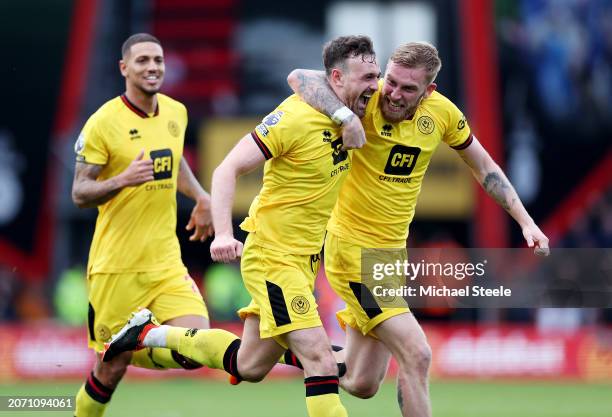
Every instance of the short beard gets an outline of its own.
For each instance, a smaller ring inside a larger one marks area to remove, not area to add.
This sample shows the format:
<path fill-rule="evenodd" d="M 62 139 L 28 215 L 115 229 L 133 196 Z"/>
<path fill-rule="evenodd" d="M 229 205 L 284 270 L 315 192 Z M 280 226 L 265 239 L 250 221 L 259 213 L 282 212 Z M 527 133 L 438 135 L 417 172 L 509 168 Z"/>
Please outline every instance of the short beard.
<path fill-rule="evenodd" d="M 393 123 L 398 123 L 402 121 L 411 119 L 414 115 L 418 107 L 423 99 L 426 92 L 424 92 L 417 100 L 416 104 L 411 108 L 406 110 L 402 116 L 403 117 L 396 117 L 394 113 L 390 116 L 386 114 L 384 110 L 381 105 L 381 110 L 385 119 L 386 120 Z M 386 97 L 383 96 L 382 99 L 385 100 L 387 105 L 390 105 Z"/>
<path fill-rule="evenodd" d="M 138 90 L 139 90 L 145 95 L 149 97 L 153 97 L 154 96 L 160 91 L 161 87 L 161 86 L 152 91 L 153 90 L 148 90 L 141 86 L 137 86 Z"/>

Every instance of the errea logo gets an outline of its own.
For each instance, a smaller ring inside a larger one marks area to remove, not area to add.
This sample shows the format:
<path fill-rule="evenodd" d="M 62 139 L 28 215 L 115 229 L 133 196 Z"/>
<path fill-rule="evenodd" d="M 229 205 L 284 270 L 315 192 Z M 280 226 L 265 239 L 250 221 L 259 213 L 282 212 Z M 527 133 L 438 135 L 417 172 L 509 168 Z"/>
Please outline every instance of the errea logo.
<path fill-rule="evenodd" d="M 392 125 L 388 124 L 384 124 L 382 128 L 382 131 L 380 132 L 381 136 L 391 137 L 392 135 L 392 129 L 393 129 Z"/>
<path fill-rule="evenodd" d="M 129 133 L 130 137 L 131 140 L 140 139 L 141 137 L 138 130 L 134 128 L 135 129 L 130 129 Z"/>
<path fill-rule="evenodd" d="M 329 130 L 325 130 L 323 133 L 323 143 L 331 143 L 331 139 L 332 135 L 330 131 Z"/>

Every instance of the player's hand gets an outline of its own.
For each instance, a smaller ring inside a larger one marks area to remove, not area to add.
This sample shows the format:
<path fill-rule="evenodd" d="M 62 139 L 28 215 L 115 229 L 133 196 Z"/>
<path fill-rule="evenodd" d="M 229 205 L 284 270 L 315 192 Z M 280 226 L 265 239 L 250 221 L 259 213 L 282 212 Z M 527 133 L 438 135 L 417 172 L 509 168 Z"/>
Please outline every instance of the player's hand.
<path fill-rule="evenodd" d="M 353 116 L 343 124 L 342 135 L 343 144 L 342 148 L 343 150 L 356 149 L 362 148 L 366 142 L 365 132 L 360 120 L 357 116 Z"/>
<path fill-rule="evenodd" d="M 190 241 L 200 241 L 202 242 L 212 235 L 214 231 L 212 224 L 212 217 L 210 207 L 210 197 L 206 196 L 198 199 L 193 209 L 188 223 L 185 230 L 192 231 L 195 227 L 194 233 L 189 238 Z"/>
<path fill-rule="evenodd" d="M 154 179 L 153 162 L 151 159 L 143 159 L 144 155 L 144 150 L 141 150 L 136 158 L 130 164 L 119 176 L 121 180 L 121 186 L 123 187 L 136 186 Z"/>
<path fill-rule="evenodd" d="M 232 262 L 242 255 L 243 243 L 237 240 L 231 235 L 216 235 L 210 247 L 211 256 L 213 261 L 227 263 Z"/>
<path fill-rule="evenodd" d="M 549 244 L 549 240 L 547 236 L 543 233 L 535 223 L 532 223 L 522 228 L 522 232 L 525 239 L 527 243 L 530 248 L 534 248 L 534 254 L 538 256 L 548 256 L 550 253 Z"/>

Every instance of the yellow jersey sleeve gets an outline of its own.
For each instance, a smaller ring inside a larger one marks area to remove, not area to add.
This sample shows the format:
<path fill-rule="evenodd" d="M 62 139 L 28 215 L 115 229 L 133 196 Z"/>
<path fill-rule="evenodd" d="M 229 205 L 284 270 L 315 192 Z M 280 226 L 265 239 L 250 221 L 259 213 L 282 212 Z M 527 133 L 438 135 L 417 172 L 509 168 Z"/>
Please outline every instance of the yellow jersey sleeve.
<path fill-rule="evenodd" d="M 81 132 L 75 144 L 76 161 L 86 163 L 100 165 L 106 165 L 109 159 L 109 153 L 103 136 L 99 132 L 99 118 L 94 114 L 87 122 Z"/>
<path fill-rule="evenodd" d="M 470 128 L 465 117 L 461 112 L 450 100 L 446 100 L 446 105 L 444 109 L 446 113 L 446 119 L 449 120 L 442 140 L 454 149 L 459 150 L 467 148 L 472 143 L 472 138 Z"/>
<path fill-rule="evenodd" d="M 266 116 L 258 126 L 252 131 L 252 136 L 258 146 L 264 155 L 266 159 L 277 157 L 289 152 L 294 144 L 296 139 L 295 116 L 292 112 L 286 109 L 282 110 L 278 108 Z"/>

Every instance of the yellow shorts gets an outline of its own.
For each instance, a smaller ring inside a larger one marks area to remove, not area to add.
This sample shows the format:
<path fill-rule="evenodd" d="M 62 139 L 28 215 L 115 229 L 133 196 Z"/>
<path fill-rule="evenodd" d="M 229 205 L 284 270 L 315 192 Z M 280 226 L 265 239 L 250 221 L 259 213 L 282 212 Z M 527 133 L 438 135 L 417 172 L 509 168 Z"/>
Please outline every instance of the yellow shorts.
<path fill-rule="evenodd" d="M 260 338 L 273 338 L 285 348 L 287 344 L 282 335 L 295 330 L 322 326 L 313 292 L 315 279 L 320 265 L 320 255 L 300 255 L 283 253 L 253 244 L 250 234 L 246 239 L 241 262 L 241 271 L 245 286 L 252 298 L 251 303 L 246 307 L 239 310 L 238 314 L 243 320 L 249 315 L 258 315 L 260 319 Z"/>
<path fill-rule="evenodd" d="M 376 302 L 369 289 L 361 283 L 361 257 L 362 247 L 348 242 L 328 231 L 325 243 L 325 272 L 331 287 L 346 303 L 346 308 L 337 312 L 336 316 L 341 327 L 345 329 L 346 325 L 362 332 L 365 336 L 375 327 L 382 322 L 394 316 L 405 313 L 410 311 L 408 307 L 378 307 L 368 304 L 365 308 L 363 304 L 364 295 L 369 297 L 371 304 Z"/>
<path fill-rule="evenodd" d="M 187 315 L 196 315 L 208 318 L 208 313 L 204 302 L 197 286 L 193 280 L 184 269 L 173 268 L 168 270 L 149 272 L 111 274 L 101 273 L 93 274 L 88 277 L 89 308 L 88 321 L 89 347 L 99 352 L 103 351 L 105 342 L 109 341 L 111 336 L 122 328 L 130 317 L 131 313 L 141 307 L 150 309 L 156 317 L 160 323 L 179 317 Z"/>

